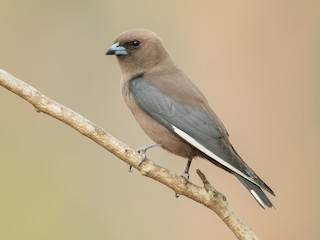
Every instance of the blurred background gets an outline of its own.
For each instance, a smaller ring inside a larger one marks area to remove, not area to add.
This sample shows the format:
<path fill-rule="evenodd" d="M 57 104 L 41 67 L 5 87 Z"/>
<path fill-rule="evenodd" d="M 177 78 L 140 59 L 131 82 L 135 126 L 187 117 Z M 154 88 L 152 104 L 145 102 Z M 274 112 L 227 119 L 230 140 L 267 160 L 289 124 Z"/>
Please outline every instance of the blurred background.
<path fill-rule="evenodd" d="M 135 149 L 151 141 L 140 129 L 122 100 L 120 93 L 120 72 L 116 58 L 103 55 L 118 34 L 128 29 L 139 27 L 150 29 L 161 37 L 175 61 L 207 96 L 208 100 L 228 129 L 231 141 L 242 157 L 276 193 L 276 197 L 269 196 L 277 209 L 262 210 L 241 184 L 232 176 L 203 160 L 193 161 L 190 181 L 201 184 L 195 171 L 198 167 L 205 173 L 215 187 L 226 195 L 229 202 L 261 239 L 320 239 L 319 141 L 320 101 L 319 90 L 320 84 L 320 1 L 291 1 L 287 0 L 255 1 L 138 1 L 108 0 L 80 1 L 0 0 L 0 67 L 35 87 L 43 93 L 78 112 L 104 128 L 109 132 Z M 32 106 L 5 89 L 0 88 L 0 240 L 23 239 L 41 240 L 66 239 L 147 239 L 235 239 L 232 233 L 215 214 L 201 205 L 183 197 L 176 199 L 170 189 L 135 172 L 129 174 L 127 165 L 69 127 L 48 116 L 36 112 Z M 148 156 L 157 163 L 179 173 L 183 171 L 186 161 L 159 149 L 149 151 Z"/>

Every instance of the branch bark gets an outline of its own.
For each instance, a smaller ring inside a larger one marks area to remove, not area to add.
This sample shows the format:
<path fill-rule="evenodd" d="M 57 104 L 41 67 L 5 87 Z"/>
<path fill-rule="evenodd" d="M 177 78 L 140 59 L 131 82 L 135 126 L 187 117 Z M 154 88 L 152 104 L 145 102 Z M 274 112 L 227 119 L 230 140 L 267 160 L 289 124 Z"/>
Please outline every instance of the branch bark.
<path fill-rule="evenodd" d="M 19 96 L 34 106 L 37 112 L 42 112 L 68 125 L 85 136 L 89 138 L 116 156 L 121 160 L 132 166 L 144 175 L 157 181 L 167 186 L 177 193 L 193 200 L 205 206 L 216 213 L 235 235 L 238 239 L 245 240 L 249 240 L 258 239 L 254 232 L 246 225 L 240 217 L 230 206 L 226 200 L 226 197 L 212 186 L 201 171 L 197 169 L 197 173 L 202 181 L 204 186 L 202 187 L 192 183 L 185 184 L 184 178 L 167 169 L 156 164 L 147 158 L 140 166 L 140 154 L 114 137 L 99 126 L 72 110 L 66 107 L 52 99 L 46 96 L 33 87 L 22 81 L 4 70 L 0 69 L 0 85 Z"/>

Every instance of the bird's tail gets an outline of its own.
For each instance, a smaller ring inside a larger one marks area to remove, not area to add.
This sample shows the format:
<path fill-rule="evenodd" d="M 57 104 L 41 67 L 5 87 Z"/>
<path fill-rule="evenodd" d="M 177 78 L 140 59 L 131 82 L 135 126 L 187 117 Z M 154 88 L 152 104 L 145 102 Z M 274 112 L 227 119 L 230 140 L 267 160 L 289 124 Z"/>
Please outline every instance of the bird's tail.
<path fill-rule="evenodd" d="M 246 179 L 239 175 L 235 173 L 233 173 L 238 179 L 248 190 L 255 199 L 259 204 L 262 208 L 266 208 L 264 207 L 267 206 L 271 208 L 273 205 L 269 199 L 260 187 Z"/>

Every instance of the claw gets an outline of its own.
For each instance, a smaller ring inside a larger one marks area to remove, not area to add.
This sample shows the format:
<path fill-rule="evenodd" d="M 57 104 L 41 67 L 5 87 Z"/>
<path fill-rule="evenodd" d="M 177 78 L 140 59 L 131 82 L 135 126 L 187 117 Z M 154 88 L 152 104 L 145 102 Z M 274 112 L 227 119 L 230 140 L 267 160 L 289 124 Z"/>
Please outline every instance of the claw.
<path fill-rule="evenodd" d="M 139 165 L 139 167 L 146 158 L 146 154 L 147 150 L 156 146 L 156 143 L 152 143 L 141 147 L 136 150 L 139 154 L 140 153 L 141 156 Z"/>
<path fill-rule="evenodd" d="M 141 165 L 146 158 L 146 152 L 147 150 L 156 146 L 156 143 L 152 143 L 141 147 L 136 150 L 141 155 L 140 160 L 139 166 Z M 130 165 L 129 164 L 129 169 L 127 170 L 131 173 L 132 171 L 132 167 L 134 166 Z"/>
<path fill-rule="evenodd" d="M 143 150 L 138 151 L 140 150 L 137 150 L 140 154 L 141 155 L 140 160 L 139 167 L 146 158 L 146 150 L 142 151 Z"/>
<path fill-rule="evenodd" d="M 185 183 L 186 185 L 189 181 L 189 178 L 190 176 L 188 172 L 184 172 L 181 176 L 182 177 L 185 179 Z"/>
<path fill-rule="evenodd" d="M 190 176 L 188 172 L 184 172 L 181 176 L 182 177 L 185 179 L 185 184 L 186 186 L 189 182 L 189 178 Z M 176 193 L 175 192 L 175 196 L 177 199 L 180 195 Z"/>
<path fill-rule="evenodd" d="M 191 166 L 192 159 L 188 159 L 188 161 L 185 169 L 182 175 L 180 176 L 183 177 L 185 180 L 185 185 L 187 185 L 188 184 L 190 175 L 189 174 L 190 164 Z M 175 193 L 175 197 L 178 198 L 179 196 L 179 194 Z"/>

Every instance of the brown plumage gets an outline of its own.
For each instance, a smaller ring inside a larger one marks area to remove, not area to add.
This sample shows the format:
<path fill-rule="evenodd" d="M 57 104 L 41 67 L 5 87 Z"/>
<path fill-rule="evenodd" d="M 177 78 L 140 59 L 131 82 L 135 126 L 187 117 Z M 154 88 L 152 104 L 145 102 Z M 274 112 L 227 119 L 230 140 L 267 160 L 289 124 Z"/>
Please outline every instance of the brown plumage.
<path fill-rule="evenodd" d="M 201 103 L 206 109 L 210 109 L 204 96 L 182 71 L 175 65 L 165 48 L 161 40 L 157 35 L 150 31 L 141 29 L 134 29 L 121 34 L 116 38 L 115 42 L 119 42 L 121 46 L 125 46 L 133 40 L 138 39 L 141 45 L 141 51 L 137 51 L 128 49 L 128 55 L 118 57 L 122 73 L 122 93 L 125 101 L 135 118 L 141 127 L 152 140 L 159 146 L 175 154 L 188 159 L 202 154 L 180 138 L 178 137 L 143 111 L 136 103 L 128 88 L 128 81 L 136 76 L 142 75 L 147 79 L 155 86 L 163 92 L 169 95 L 176 101 L 192 105 Z M 192 97 L 186 98 L 182 97 L 188 95 Z M 215 114 L 211 110 L 211 115 Z M 166 78 L 167 74 L 171 77 Z M 215 115 L 214 117 L 218 119 Z"/>
<path fill-rule="evenodd" d="M 237 154 L 228 139 L 228 134 L 224 126 L 212 109 L 201 92 L 179 68 L 175 65 L 164 46 L 160 38 L 152 32 L 144 29 L 133 29 L 119 35 L 112 46 L 108 49 L 107 54 L 116 55 L 119 62 L 122 74 L 122 93 L 125 101 L 140 126 L 155 143 L 170 152 L 188 159 L 189 161 L 185 174 L 188 174 L 189 166 L 193 158 L 198 156 L 207 159 L 213 163 L 236 176 L 246 187 L 255 198 L 261 206 L 273 206 L 261 189 L 262 188 L 273 194 L 273 192 Z"/>

